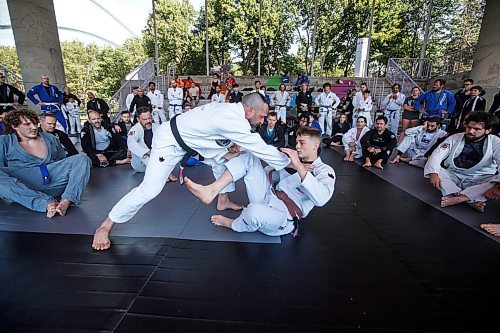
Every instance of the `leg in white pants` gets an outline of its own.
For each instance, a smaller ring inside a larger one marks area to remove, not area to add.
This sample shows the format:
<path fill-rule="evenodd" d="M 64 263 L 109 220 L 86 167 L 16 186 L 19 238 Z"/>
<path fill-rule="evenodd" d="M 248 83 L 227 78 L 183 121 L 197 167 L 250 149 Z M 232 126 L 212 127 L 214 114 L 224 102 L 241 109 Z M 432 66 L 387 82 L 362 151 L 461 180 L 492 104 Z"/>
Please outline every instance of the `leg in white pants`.
<path fill-rule="evenodd" d="M 159 109 L 155 108 L 154 110 L 153 108 L 153 118 L 155 123 L 161 124 L 167 121 L 165 112 L 163 109 Z"/>
<path fill-rule="evenodd" d="M 134 170 L 138 172 L 145 172 L 148 162 L 150 157 L 148 156 L 141 158 L 138 156 L 134 154 L 132 154 L 131 163 L 131 165 Z"/>
<path fill-rule="evenodd" d="M 391 132 L 397 135 L 398 131 L 400 116 L 400 111 L 398 110 L 396 111 L 384 111 L 385 118 L 386 116 L 388 120 L 387 127 Z"/>
<path fill-rule="evenodd" d="M 168 177 L 176 165 L 182 158 L 184 154 L 183 150 L 174 146 L 168 146 L 163 148 L 152 149 L 149 162 L 146 169 L 144 178 L 141 184 L 137 187 L 133 189 L 118 202 L 113 208 L 109 214 L 109 218 L 114 222 L 119 223 L 124 223 L 131 219 L 138 211 L 145 204 L 157 196 L 163 189 L 168 179 Z"/>
<path fill-rule="evenodd" d="M 491 175 L 487 175 L 474 178 L 469 176 L 457 175 L 443 168 L 442 167 L 439 173 L 439 177 L 441 180 L 441 191 L 444 197 L 445 196 L 457 193 L 467 196 L 470 200 L 469 202 L 481 201 L 486 203 L 487 199 L 482 194 L 495 185 L 489 181 L 495 176 Z"/>
<path fill-rule="evenodd" d="M 276 110 L 278 114 L 278 119 L 285 123 L 286 125 L 287 119 L 286 120 L 287 115 L 287 108 L 285 107 L 277 107 Z"/>
<path fill-rule="evenodd" d="M 325 118 L 326 118 L 328 113 L 326 110 L 326 108 L 321 108 L 318 115 L 318 121 L 320 125 L 322 134 L 325 134 Z"/>
<path fill-rule="evenodd" d="M 259 231 L 267 235 L 276 236 L 288 234 L 292 232 L 294 228 L 293 221 L 287 220 L 287 215 L 286 208 L 280 207 L 279 208 L 273 205 L 269 204 L 250 203 L 242 212 L 239 217 L 234 220 L 232 224 L 232 230 L 239 232 L 250 232 Z"/>
<path fill-rule="evenodd" d="M 332 129 L 333 123 L 333 111 L 330 109 L 328 109 L 328 111 L 326 115 L 326 122 L 327 126 L 326 127 L 326 131 L 325 131 L 327 135 L 331 136 L 333 128 Z"/>
<path fill-rule="evenodd" d="M 182 106 L 178 105 L 173 105 L 169 106 L 169 120 L 173 118 L 176 115 L 182 113 Z"/>

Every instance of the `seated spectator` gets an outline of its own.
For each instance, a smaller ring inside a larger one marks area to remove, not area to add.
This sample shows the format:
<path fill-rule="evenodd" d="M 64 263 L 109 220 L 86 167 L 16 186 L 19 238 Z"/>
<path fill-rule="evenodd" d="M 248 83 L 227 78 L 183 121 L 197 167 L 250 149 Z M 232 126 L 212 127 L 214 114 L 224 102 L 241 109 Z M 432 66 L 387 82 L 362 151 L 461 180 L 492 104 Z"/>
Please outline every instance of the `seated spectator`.
<path fill-rule="evenodd" d="M 276 112 L 272 111 L 268 113 L 267 122 L 259 127 L 257 131 L 266 144 L 279 148 L 285 147 L 285 125 L 278 120 Z"/>
<path fill-rule="evenodd" d="M 230 92 L 233 88 L 234 84 L 236 84 L 236 80 L 235 79 L 232 75 L 231 73 L 227 73 L 227 77 L 225 81 L 225 85 L 228 92 Z"/>
<path fill-rule="evenodd" d="M 243 97 L 243 93 L 239 91 L 239 86 L 236 82 L 233 86 L 233 91 L 230 93 L 229 98 L 229 103 L 240 103 Z"/>
<path fill-rule="evenodd" d="M 303 84 L 305 84 L 309 85 L 310 81 L 306 74 L 299 74 L 299 75 L 295 83 L 294 91 L 300 91 Z"/>
<path fill-rule="evenodd" d="M 128 133 L 133 126 L 134 125 L 131 120 L 131 115 L 130 111 L 126 110 L 125 110 L 120 113 L 120 120 L 116 123 L 114 123 L 112 127 L 114 130 L 114 132 L 120 136 L 122 140 L 127 141 L 127 137 Z"/>
<path fill-rule="evenodd" d="M 260 89 L 260 92 L 261 90 L 263 96 L 264 96 L 266 101 L 269 106 L 271 102 L 270 98 L 267 94 L 267 87 L 264 85 L 262 85 Z"/>
<path fill-rule="evenodd" d="M 403 104 L 402 124 L 402 128 L 401 133 L 405 133 L 407 129 L 418 126 L 419 122 L 420 111 L 414 107 L 415 102 L 420 95 L 420 88 L 416 86 L 412 88 L 412 95 L 406 98 Z M 403 141 L 404 135 L 400 135 L 399 142 Z"/>
<path fill-rule="evenodd" d="M 491 114 L 478 111 L 470 114 L 465 121 L 466 126 L 465 133 L 459 133 L 449 136 L 430 156 L 424 169 L 424 177 L 429 178 L 432 186 L 442 192 L 441 207 L 445 207 L 462 203 L 467 203 L 473 208 L 483 213 L 488 199 L 484 193 L 500 182 L 499 168 L 500 162 L 500 138 L 490 134 L 495 121 Z"/>
<path fill-rule="evenodd" d="M 397 154 L 395 158 L 389 162 L 392 164 L 401 162 L 399 161 L 407 162 L 412 165 L 423 168 L 427 160 L 426 154 L 431 147 L 441 138 L 445 137 L 448 133 L 440 129 L 441 122 L 441 118 L 431 118 L 420 126 L 410 128 L 406 130 L 404 138 L 397 148 Z"/>
<path fill-rule="evenodd" d="M 73 94 L 68 86 L 65 86 L 63 89 L 63 102 L 61 103 L 65 104 L 70 100 L 68 99 L 72 98 L 77 102 L 77 106 L 80 107 L 81 103 L 81 100 L 74 94 Z"/>
<path fill-rule="evenodd" d="M 219 77 L 219 74 L 213 74 L 213 78 L 211 82 L 211 88 L 208 97 L 208 99 L 211 99 L 213 94 L 217 93 L 216 92 L 216 87 L 221 85 L 221 81 Z"/>
<path fill-rule="evenodd" d="M 460 113 L 456 122 L 456 132 L 463 132 L 465 128 L 463 122 L 467 115 L 473 112 L 478 111 L 485 111 L 486 107 L 486 100 L 480 95 L 483 91 L 482 87 L 478 86 L 474 86 L 469 89 L 470 93 L 469 92 L 469 97 L 465 102 Z"/>
<path fill-rule="evenodd" d="M 73 96 L 69 96 L 68 101 L 62 105 L 62 110 L 66 115 L 68 119 L 68 127 L 69 125 L 68 131 L 70 136 L 79 137 L 81 132 L 82 125 L 81 124 L 80 110 L 79 105 L 76 101 Z"/>
<path fill-rule="evenodd" d="M 191 98 L 191 108 L 192 108 L 196 107 L 199 103 L 200 94 L 200 90 L 198 86 L 196 86 L 192 80 L 189 88 L 188 91 Z"/>
<path fill-rule="evenodd" d="M 95 97 L 94 93 L 89 91 L 86 96 L 90 99 L 87 103 L 87 110 L 93 110 L 100 114 L 102 120 L 106 123 L 104 124 L 108 125 L 111 123 L 108 114 L 109 110 L 109 106 L 108 105 L 103 99 Z M 131 105 L 131 111 L 132 113 L 134 109 Z M 139 87 L 137 90 L 138 91 Z"/>
<path fill-rule="evenodd" d="M 183 83 L 181 79 L 180 79 L 178 74 L 175 74 L 173 79 L 176 83 L 178 88 L 179 87 L 182 87 L 183 84 L 181 83 Z"/>
<path fill-rule="evenodd" d="M 127 144 L 131 154 L 131 165 L 134 170 L 138 172 L 145 172 L 150 156 L 152 144 L 153 136 L 160 125 L 153 122 L 152 114 L 148 108 L 138 108 L 138 122 L 128 132 Z M 175 181 L 178 179 L 171 173 L 168 178 L 169 181 Z"/>
<path fill-rule="evenodd" d="M 298 119 L 298 123 L 292 127 L 291 128 L 288 132 L 287 139 L 288 137 L 288 147 L 291 148 L 295 149 L 296 145 L 296 138 L 297 132 L 300 128 L 305 127 L 307 127 L 309 121 L 309 117 L 307 113 L 303 113 Z"/>
<path fill-rule="evenodd" d="M 363 156 L 362 151 L 361 139 L 370 129 L 366 126 L 367 122 L 365 117 L 361 116 L 357 118 L 356 127 L 352 128 L 345 133 L 342 138 L 342 142 L 344 147 L 344 161 L 348 161 L 353 162 L 355 158 L 360 158 Z"/>
<path fill-rule="evenodd" d="M 393 150 L 397 145 L 396 135 L 386 128 L 387 122 L 387 118 L 384 116 L 378 116 L 375 123 L 375 128 L 366 133 L 361 139 L 361 144 L 363 148 L 363 156 L 365 160 L 363 167 L 371 167 L 373 162 L 373 166 L 379 169 L 383 169 L 383 164 L 386 164 Z"/>
<path fill-rule="evenodd" d="M 221 69 L 222 69 L 218 62 L 216 61 L 215 61 L 213 66 L 212 69 L 212 73 L 213 75 L 217 75 L 219 77 L 221 73 Z"/>
<path fill-rule="evenodd" d="M 289 72 L 285 72 L 282 77 L 282 83 L 288 84 L 289 82 L 290 84 L 290 77 L 288 73 Z"/>
<path fill-rule="evenodd" d="M 308 123 L 308 127 L 311 127 L 317 129 L 320 133 L 321 131 L 321 127 L 318 121 L 317 120 L 317 116 L 316 116 L 312 113 L 308 113 L 308 117 L 309 121 Z"/>
<path fill-rule="evenodd" d="M 55 115 L 51 112 L 47 112 L 39 115 L 40 121 L 40 130 L 44 133 L 51 134 L 57 138 L 60 143 L 64 148 L 67 154 L 67 156 L 71 156 L 79 154 L 78 150 L 75 147 L 73 143 L 67 134 L 63 131 L 56 129 L 57 120 Z"/>
<path fill-rule="evenodd" d="M 219 85 L 217 86 L 216 87 L 216 93 L 212 95 L 211 101 L 217 103 L 225 103 L 226 99 L 226 95 L 221 92 L 221 86 Z"/>
<path fill-rule="evenodd" d="M 57 214 L 64 216 L 71 203 L 78 205 L 82 194 L 90 176 L 90 160 L 84 155 L 75 155 L 67 158 L 63 148 L 55 136 L 38 131 L 38 117 L 34 112 L 22 109 L 9 112 L 5 119 L 6 126 L 5 135 L 0 137 L 0 197 L 20 204 L 31 210 L 39 212 L 46 212 L 47 217 L 51 218 Z"/>
<path fill-rule="evenodd" d="M 341 115 L 340 116 L 339 121 L 334 124 L 333 128 L 333 132 L 332 136 L 328 138 L 325 138 L 321 141 L 327 146 L 341 147 L 343 146 L 342 139 L 345 133 L 350 129 L 350 125 L 347 121 L 347 115 L 343 114 Z"/>
<path fill-rule="evenodd" d="M 125 146 L 125 142 L 109 128 L 103 122 L 99 113 L 92 110 L 88 114 L 89 120 L 83 127 L 81 138 L 81 145 L 83 150 L 91 160 L 94 167 L 103 167 L 112 166 L 130 163 L 130 158 L 127 157 L 127 150 Z"/>

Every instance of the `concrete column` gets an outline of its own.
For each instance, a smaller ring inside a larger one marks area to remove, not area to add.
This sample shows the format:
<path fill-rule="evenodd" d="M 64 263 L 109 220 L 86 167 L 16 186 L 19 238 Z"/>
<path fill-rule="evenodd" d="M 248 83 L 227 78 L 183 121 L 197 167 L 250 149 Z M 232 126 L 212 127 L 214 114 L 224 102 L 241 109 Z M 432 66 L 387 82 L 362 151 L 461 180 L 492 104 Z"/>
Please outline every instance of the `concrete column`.
<path fill-rule="evenodd" d="M 50 79 L 50 83 L 62 89 L 66 83 L 61 50 L 58 33 L 53 1 L 51 0 L 7 0 L 7 3 L 18 56 L 24 85 L 27 91 L 33 86 L 41 83 L 40 78 L 42 74 L 47 74 Z"/>
<path fill-rule="evenodd" d="M 476 51 L 474 57 L 473 65 L 470 78 L 474 78 L 475 84 L 482 86 L 486 93 L 485 97 L 487 101 L 487 111 L 492 102 L 494 95 L 499 92 L 500 84 L 500 35 L 498 32 L 498 15 L 500 12 L 500 1 L 496 0 L 487 0 Z"/>

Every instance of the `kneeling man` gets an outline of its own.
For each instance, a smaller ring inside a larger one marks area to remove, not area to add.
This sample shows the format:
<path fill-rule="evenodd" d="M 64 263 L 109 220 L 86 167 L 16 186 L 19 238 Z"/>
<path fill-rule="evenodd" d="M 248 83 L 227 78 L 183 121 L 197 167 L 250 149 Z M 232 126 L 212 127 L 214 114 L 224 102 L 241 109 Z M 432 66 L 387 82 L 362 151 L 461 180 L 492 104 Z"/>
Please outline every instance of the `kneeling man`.
<path fill-rule="evenodd" d="M 38 117 L 34 112 L 23 109 L 9 112 L 5 118 L 5 135 L 0 136 L 0 198 L 18 203 L 34 211 L 45 212 L 49 218 L 57 214 L 64 216 L 71 203 L 78 205 L 84 189 L 89 180 L 91 163 L 88 157 L 84 155 L 76 155 L 66 158 L 66 154 L 58 139 L 53 135 L 38 130 Z"/>
<path fill-rule="evenodd" d="M 465 121 L 465 133 L 457 133 L 447 138 L 430 156 L 424 169 L 424 176 L 430 179 L 431 185 L 442 191 L 441 208 L 466 202 L 473 208 L 483 213 L 488 198 L 484 194 L 500 181 L 499 169 L 500 157 L 500 138 L 490 134 L 495 121 L 492 114 L 478 111 L 470 114 Z"/>
<path fill-rule="evenodd" d="M 440 129 L 441 118 L 431 118 L 420 126 L 406 129 L 404 138 L 397 148 L 397 156 L 389 163 L 399 163 L 400 161 L 407 162 L 412 165 L 423 168 L 427 160 L 425 155 L 430 148 L 434 146 L 439 139 L 444 137 L 448 134 L 445 131 Z"/>
<path fill-rule="evenodd" d="M 298 221 L 302 218 L 306 217 L 315 206 L 321 207 L 327 203 L 333 195 L 335 183 L 335 174 L 333 169 L 322 161 L 318 154 L 321 141 L 321 133 L 314 129 L 305 127 L 298 130 L 296 150 L 285 148 L 280 149 L 290 157 L 292 167 L 296 169 L 297 173 L 291 174 L 284 170 L 277 172 L 269 167 L 269 174 L 264 170 L 259 159 L 252 154 L 248 153 L 243 154 L 231 160 L 226 163 L 227 169 L 223 175 L 213 183 L 207 186 L 203 186 L 186 179 L 186 187 L 205 204 L 209 204 L 215 197 L 219 191 L 231 182 L 244 178 L 250 203 L 236 220 L 219 215 L 214 215 L 210 218 L 213 224 L 230 228 L 238 232 L 251 232 L 258 231 L 271 236 L 285 235 L 290 233 L 294 236 L 298 236 Z M 312 164 L 312 172 L 303 164 Z"/>

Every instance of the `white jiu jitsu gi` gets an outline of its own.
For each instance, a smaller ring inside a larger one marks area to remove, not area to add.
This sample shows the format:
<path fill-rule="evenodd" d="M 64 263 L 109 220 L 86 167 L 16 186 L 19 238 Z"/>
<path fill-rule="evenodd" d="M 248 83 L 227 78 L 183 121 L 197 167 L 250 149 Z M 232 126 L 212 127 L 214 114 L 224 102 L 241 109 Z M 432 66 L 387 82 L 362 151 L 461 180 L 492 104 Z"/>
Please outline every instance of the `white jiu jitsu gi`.
<path fill-rule="evenodd" d="M 393 100 L 393 93 L 388 94 L 382 102 L 381 105 L 382 108 L 385 109 L 384 114 L 388 120 L 387 124 L 387 128 L 393 133 L 397 135 L 401 115 L 400 117 L 401 111 L 406 97 L 403 93 L 397 92 L 397 98 Z"/>
<path fill-rule="evenodd" d="M 287 118 L 286 120 L 287 114 L 287 109 L 290 105 L 291 98 L 289 93 L 286 91 L 278 91 L 272 96 L 271 101 L 273 106 L 275 107 L 275 111 L 278 115 L 278 119 L 285 123 L 286 125 Z"/>
<path fill-rule="evenodd" d="M 467 196 L 470 200 L 469 202 L 481 201 L 485 202 L 484 192 L 500 181 L 499 167 L 500 163 L 500 138 L 490 134 L 487 137 L 483 147 L 483 158 L 474 167 L 467 169 L 459 168 L 454 164 L 454 160 L 462 152 L 465 142 L 464 133 L 458 133 L 449 137 L 436 149 L 429 158 L 424 169 L 424 177 L 429 178 L 431 173 L 437 174 L 441 181 L 441 193 L 445 196 L 457 193 Z M 443 161 L 444 167 L 440 167 Z"/>
<path fill-rule="evenodd" d="M 246 154 L 252 154 L 266 162 L 277 170 L 281 170 L 288 165 L 290 161 L 288 157 L 263 141 L 258 133 L 252 133 L 250 124 L 245 118 L 244 109 L 242 103 L 211 103 L 182 114 L 176 118 L 179 134 L 187 146 L 206 158 L 210 158 L 219 164 L 226 163 L 224 157 L 232 144 L 236 144 L 245 149 Z M 141 207 L 159 194 L 163 188 L 169 175 L 177 163 L 181 161 L 185 153 L 175 139 L 169 122 L 161 124 L 153 137 L 152 150 L 142 183 L 132 190 L 115 205 L 109 214 L 111 220 L 118 223 L 126 222 L 134 216 Z"/>
<path fill-rule="evenodd" d="M 226 167 L 233 177 L 234 181 L 244 178 L 248 196 L 250 203 L 233 222 L 232 229 L 238 232 L 248 232 L 259 231 L 270 236 L 284 235 L 292 232 L 294 228 L 293 218 L 288 211 L 286 205 L 276 196 L 272 190 L 268 175 L 262 166 L 261 161 L 255 156 L 251 154 L 244 154 L 227 162 Z M 279 177 L 275 190 L 284 191 L 302 211 L 305 218 L 315 206 L 321 207 L 326 204 L 333 195 L 335 183 L 335 171 L 318 157 L 313 163 L 314 170 L 308 173 L 302 182 L 299 173 L 290 175 L 287 171 L 272 172 Z"/>
<path fill-rule="evenodd" d="M 348 130 L 342 137 L 342 142 L 344 147 L 344 151 L 350 150 L 349 143 L 350 143 L 354 142 L 355 144 L 356 149 L 354 153 L 354 158 L 361 158 L 363 153 L 362 152 L 362 148 L 361 143 L 360 141 L 364 134 L 370 130 L 366 125 L 362 130 L 359 136 L 360 137 L 356 137 L 357 132 L 357 128 L 355 127 Z"/>
<path fill-rule="evenodd" d="M 443 130 L 439 129 L 432 133 L 425 130 L 423 126 L 416 126 L 418 127 L 408 128 L 405 132 L 405 136 L 401 143 L 398 145 L 397 150 L 411 158 L 410 164 L 423 168 L 427 160 L 424 156 L 427 151 L 436 143 L 438 139 L 444 137 L 447 133 Z"/>
<path fill-rule="evenodd" d="M 166 115 L 164 109 L 164 96 L 161 92 L 160 90 L 156 89 L 153 91 L 148 91 L 147 95 L 150 99 L 153 111 L 152 112 L 153 118 L 155 123 L 162 124 L 160 123 L 166 122 Z"/>
<path fill-rule="evenodd" d="M 356 103 L 353 103 L 354 108 L 353 117 L 353 122 L 352 126 L 355 127 L 356 125 L 357 118 L 360 116 L 364 116 L 366 118 L 368 127 L 371 128 L 373 124 L 371 113 L 373 105 L 372 104 L 372 97 L 370 96 L 365 100 L 362 96 L 361 99 L 355 98 Z"/>
<path fill-rule="evenodd" d="M 336 94 L 330 91 L 331 92 L 323 92 L 317 96 L 315 104 L 319 105 L 319 112 L 318 121 L 322 130 L 322 134 L 328 134 L 330 137 L 332 133 L 333 117 L 335 116 L 337 107 L 340 103 L 340 100 Z M 327 124 L 326 129 L 324 124 L 326 119 Z"/>
<path fill-rule="evenodd" d="M 167 96 L 169 103 L 169 119 L 171 119 L 176 115 L 182 113 L 182 109 L 184 93 L 182 88 L 171 88 L 173 87 L 169 88 L 167 92 Z"/>
<path fill-rule="evenodd" d="M 212 95 L 211 101 L 217 103 L 225 103 L 226 99 L 226 95 L 222 93 L 216 93 Z"/>

